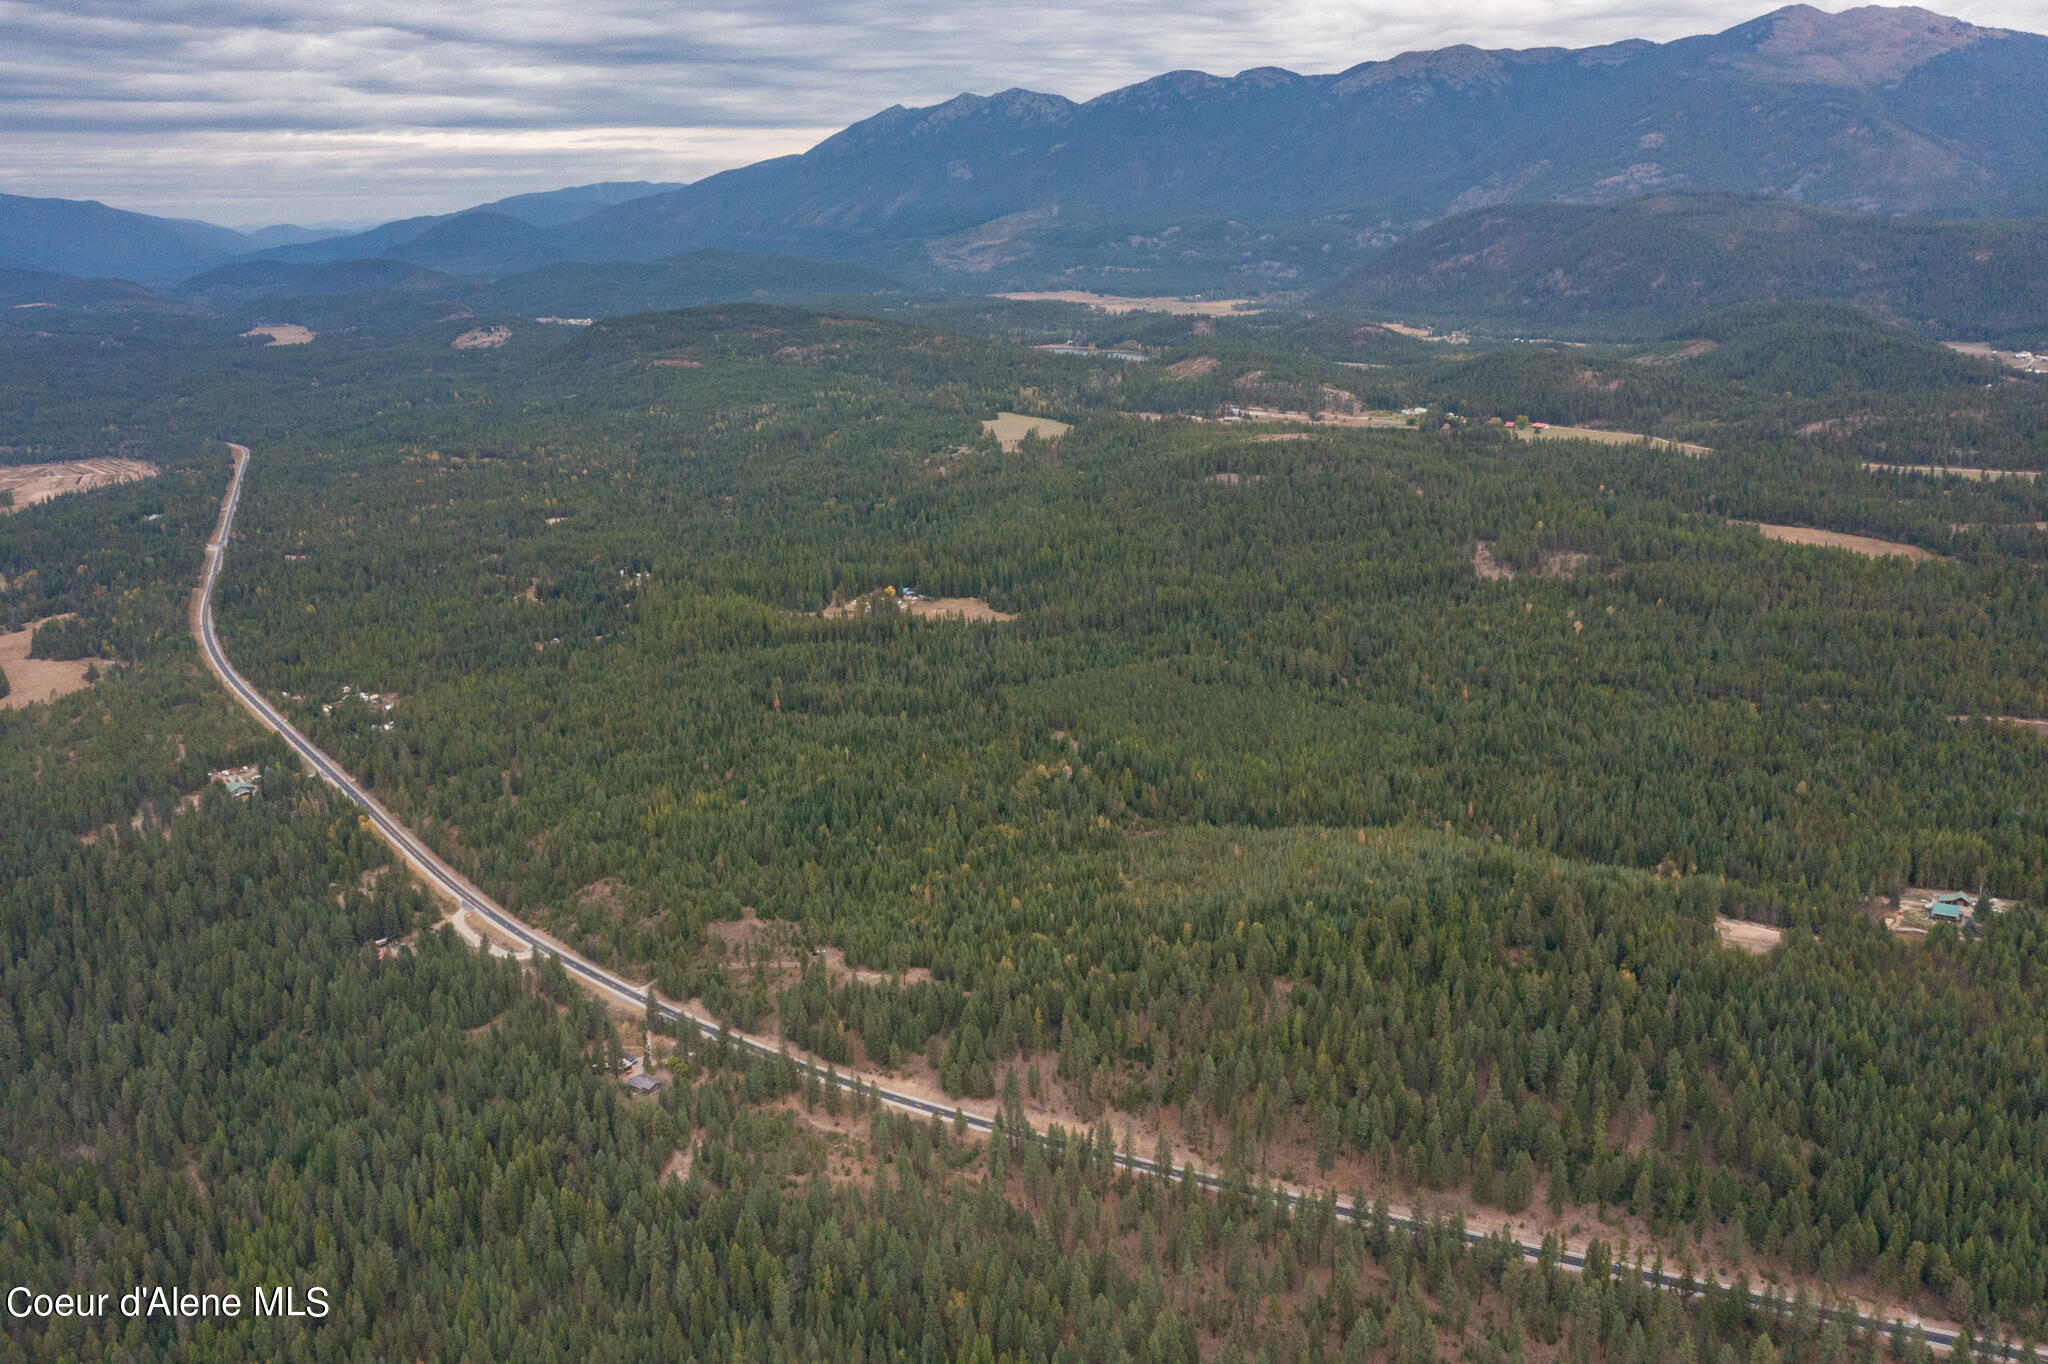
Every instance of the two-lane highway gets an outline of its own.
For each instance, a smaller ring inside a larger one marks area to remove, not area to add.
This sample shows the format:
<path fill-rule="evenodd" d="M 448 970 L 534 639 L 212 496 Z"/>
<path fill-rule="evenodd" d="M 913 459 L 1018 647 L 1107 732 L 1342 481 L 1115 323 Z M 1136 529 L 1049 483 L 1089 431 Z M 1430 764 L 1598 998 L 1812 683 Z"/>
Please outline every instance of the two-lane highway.
<path fill-rule="evenodd" d="M 301 733 L 234 669 L 219 645 L 214 626 L 213 597 L 225 560 L 231 530 L 251 456 L 247 446 L 230 443 L 236 464 L 215 534 L 207 546 L 203 576 L 193 604 L 193 627 L 205 659 L 222 683 L 264 726 L 279 735 L 322 777 L 361 809 L 366 818 L 415 871 L 462 908 L 484 919 L 500 932 L 542 956 L 553 957 L 591 989 L 635 1009 L 645 1009 L 651 1000 L 658 1017 L 692 1025 L 708 1036 L 724 1035 L 736 1044 L 767 1055 L 783 1055 L 823 1076 L 824 1068 L 772 1041 L 735 1031 L 603 969 L 510 914 L 429 849 L 340 766 Z M 969 1128 L 986 1134 L 994 1128 L 991 1115 L 893 1090 L 888 1077 L 846 1072 L 838 1080 L 848 1090 L 860 1085 L 884 1104 L 906 1112 L 964 1122 Z M 1872 1321 L 1852 1309 L 1824 1310 L 1822 1317 L 1862 1325 L 1877 1324 L 1903 1334 L 1918 1322 Z M 1117 1163 L 1132 1170 L 1178 1180 L 1180 1173 L 1131 1154 L 1118 1154 Z M 1643 1281 L 1657 1288 L 1687 1289 L 1699 1282 L 1646 1267 Z M 1925 1339 L 1939 1351 L 1954 1345 L 1958 1332 L 1947 1324 L 1924 1323 Z M 1567 1246 L 1559 1262 L 1571 1270 L 1584 1269 L 1584 1246 Z M 1337 1216 L 1352 1221 L 1369 1220 L 1371 1209 L 1336 1203 Z M 2018 1360 L 2018 1347 L 2006 1344 L 1979 1350 L 1981 1354 Z M 1203 1189 L 1217 1190 L 1223 1183 L 1215 1174 L 1198 1172 L 1192 1176 Z M 1543 1246 L 1518 1240 L 1525 1258 L 1538 1259 Z M 1396 1227 L 1412 1226 L 1412 1214 L 1397 1211 L 1389 1220 Z M 1315 1195 L 1287 1189 L 1283 1195 L 1295 1206 Z M 1759 1306 L 1770 1306 L 1771 1299 L 1754 1291 L 1750 1298 Z M 1466 1231 L 1468 1243 L 1485 1239 L 1480 1232 Z"/>

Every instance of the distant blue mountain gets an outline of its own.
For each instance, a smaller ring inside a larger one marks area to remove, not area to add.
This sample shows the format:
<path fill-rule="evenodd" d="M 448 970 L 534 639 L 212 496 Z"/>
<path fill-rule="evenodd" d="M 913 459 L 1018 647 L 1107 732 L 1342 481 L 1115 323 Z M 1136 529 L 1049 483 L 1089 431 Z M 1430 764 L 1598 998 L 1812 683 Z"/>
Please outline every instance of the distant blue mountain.
<path fill-rule="evenodd" d="M 81 278 L 118 277 L 143 281 L 179 279 L 221 263 L 248 250 L 248 241 L 241 233 L 200 222 L 161 218 L 115 209 L 97 202 L 0 195 L 0 267 L 47 272 Z"/>
<path fill-rule="evenodd" d="M 655 182 L 608 182 L 519 195 L 449 214 L 420 216 L 386 223 L 366 231 L 277 247 L 264 253 L 268 258 L 304 262 L 356 259 L 383 256 L 412 260 L 404 249 L 432 231 L 447 229 L 442 246 L 427 246 L 426 255 L 451 252 L 474 267 L 472 273 L 500 273 L 536 265 L 554 257 L 537 254 L 528 239 L 498 224 L 456 225 L 465 218 L 494 218 L 536 229 L 560 228 L 596 211 L 649 195 L 671 191 L 682 186 Z M 509 254 L 501 261 L 461 243 L 480 243 L 494 232 Z"/>
<path fill-rule="evenodd" d="M 877 114 L 801 155 L 764 162 L 594 213 L 553 233 L 557 251 L 582 258 L 649 258 L 705 246 L 842 256 L 966 283 L 1069 277 L 1123 282 L 1114 292 L 1143 292 L 1193 259 L 1250 282 L 1333 277 L 1390 236 L 1462 210 L 1513 201 L 1608 202 L 1659 190 L 1736 192 L 1872 213 L 2011 216 L 2048 213 L 2048 37 L 1981 28 L 1918 9 L 1867 7 L 1831 15 L 1799 4 L 1714 36 L 1569 50 L 1483 51 L 1469 46 L 1412 54 L 1318 77 L 1261 67 L 1228 79 L 1179 71 L 1081 103 L 1023 90 Z"/>

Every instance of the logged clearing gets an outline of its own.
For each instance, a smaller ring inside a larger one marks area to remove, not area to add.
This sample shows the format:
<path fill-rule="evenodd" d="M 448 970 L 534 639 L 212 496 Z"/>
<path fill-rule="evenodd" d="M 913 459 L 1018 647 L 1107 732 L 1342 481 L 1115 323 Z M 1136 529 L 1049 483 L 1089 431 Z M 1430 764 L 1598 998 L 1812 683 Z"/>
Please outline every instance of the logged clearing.
<path fill-rule="evenodd" d="M 0 709 L 15 709 L 50 700 L 88 686 L 85 674 L 90 667 L 106 668 L 112 660 L 92 658 L 73 660 L 30 659 L 28 655 L 35 628 L 44 622 L 38 621 L 17 632 L 0 634 L 0 665 L 9 683 L 9 693 L 0 699 Z"/>
<path fill-rule="evenodd" d="M 1191 379 L 1203 377 L 1217 369 L 1221 362 L 1214 356 L 1196 356 L 1176 362 L 1166 367 L 1166 373 L 1177 379 Z"/>
<path fill-rule="evenodd" d="M 1781 944 L 1784 936 L 1782 929 L 1762 924 L 1716 915 L 1714 925 L 1717 936 L 1724 946 L 1759 955 L 1767 954 Z"/>
<path fill-rule="evenodd" d="M 2013 478 L 2031 481 L 2041 476 L 2039 470 L 2001 470 L 1941 465 L 1903 465 L 1864 461 L 1862 467 L 1869 471 L 1936 476 L 1953 476 L 1972 481 L 1991 481 L 2008 478 Z"/>
<path fill-rule="evenodd" d="M 1903 557 L 1917 563 L 1940 557 L 1915 546 L 1867 537 L 1802 527 L 1743 522 L 1755 526 L 1765 538 L 1788 543 L 1841 549 L 1872 558 Z"/>
<path fill-rule="evenodd" d="M 1141 311 L 1197 316 L 1219 316 L 1262 311 L 1251 299 L 1202 300 L 1164 297 L 1141 297 L 1108 295 L 1076 290 L 1045 292 L 1010 292 L 993 296 L 1009 300 L 1077 303 L 1105 313 L 1117 314 Z"/>
<path fill-rule="evenodd" d="M 905 608 L 914 616 L 956 619 L 974 622 L 1001 622 L 1015 620 L 1015 614 L 995 610 L 985 599 L 961 597 L 915 598 L 907 601 Z"/>
<path fill-rule="evenodd" d="M 1989 343 L 1949 341 L 1942 343 L 1948 348 L 1959 353 L 1982 359 L 1988 359 L 2003 365 L 2026 372 L 2037 373 L 2048 373 L 2048 355 L 1998 350 Z"/>
<path fill-rule="evenodd" d="M 471 349 L 494 348 L 504 345 L 511 337 L 511 328 L 504 326 L 472 328 L 457 337 L 450 343 L 453 349 Z"/>
<path fill-rule="evenodd" d="M 999 412 L 996 418 L 983 421 L 982 426 L 985 433 L 993 434 L 1004 451 L 1016 452 L 1020 448 L 1025 436 L 1036 433 L 1041 440 L 1052 441 L 1058 439 L 1071 429 L 1071 425 L 1048 418 L 1030 416 L 1009 412 Z"/>
<path fill-rule="evenodd" d="M 156 476 L 159 471 L 156 466 L 142 461 L 116 458 L 0 467 L 0 492 L 11 494 L 13 510 L 28 506 L 68 493 L 81 492 Z"/>
<path fill-rule="evenodd" d="M 1004 622 L 1016 619 L 1016 614 L 997 610 L 984 599 L 973 597 L 926 597 L 910 591 L 898 593 L 891 587 L 827 605 L 817 614 L 827 619 L 840 619 L 896 609 L 918 617 L 948 619 L 975 622 Z"/>
<path fill-rule="evenodd" d="M 245 337 L 265 336 L 269 338 L 266 346 L 288 346 L 309 344 L 317 334 L 305 326 L 296 324 L 279 324 L 254 327 L 241 334 Z"/>
<path fill-rule="evenodd" d="M 1518 436 L 1525 440 L 1548 439 L 1584 440 L 1602 444 L 1621 445 L 1645 444 L 1653 449 L 1669 449 L 1693 457 L 1703 457 L 1713 453 L 1710 447 L 1696 444 L 1646 436 L 1642 434 L 1595 429 L 1545 425 L 1540 427 L 1512 428 Z"/>

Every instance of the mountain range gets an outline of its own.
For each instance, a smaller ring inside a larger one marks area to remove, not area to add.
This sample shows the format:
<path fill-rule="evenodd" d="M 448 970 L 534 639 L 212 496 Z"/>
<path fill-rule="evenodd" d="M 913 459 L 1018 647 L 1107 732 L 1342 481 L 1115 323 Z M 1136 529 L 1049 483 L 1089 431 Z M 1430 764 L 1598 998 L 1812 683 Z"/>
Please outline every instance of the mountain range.
<path fill-rule="evenodd" d="M 1700 260 L 1716 214 L 1732 222 L 1717 240 L 1756 241 L 1760 210 L 1732 206 L 1756 197 L 1866 218 L 1792 218 L 1802 231 L 1775 236 L 1789 279 L 1805 251 L 1848 222 L 1895 268 L 1913 268 L 1914 252 L 1884 225 L 1897 217 L 1995 220 L 2048 214 L 2048 37 L 1972 25 L 1918 8 L 1865 7 L 1831 14 L 1797 4 L 1720 33 L 1661 43 L 1492 51 L 1462 45 L 1310 76 L 1265 66 L 1228 77 L 1176 71 L 1084 102 L 1019 89 L 876 113 L 809 150 L 681 184 L 609 183 L 516 198 L 311 241 L 284 241 L 81 203 L 0 196 L 0 267 L 169 283 L 237 261 L 306 267 L 365 261 L 485 280 L 570 263 L 663 261 L 704 250 L 852 262 L 923 286 L 974 291 L 1056 286 L 1129 294 L 1205 291 L 1291 294 L 1391 306 L 1403 300 L 1536 323 L 1570 313 L 1566 292 L 1514 302 L 1516 270 L 1609 231 L 1629 233 L 1628 258 L 1650 261 L 1659 232 L 1690 223 L 1687 252 Z M 1714 306 L 1737 300 L 1705 276 L 1652 297 Z M 289 276 L 304 293 L 336 292 L 363 273 Z M 1625 269 L 1592 274 L 1552 261 L 1571 280 L 1604 279 L 1608 292 L 1640 285 Z M 1483 237 L 1491 254 L 1472 267 L 1445 265 Z M 1525 205 L 1572 205 L 1579 217 L 1520 213 Z M 1725 250 L 1721 272 L 1742 298 L 1739 262 Z M 1898 317 L 1928 312 L 1902 295 L 1885 304 Z M 1640 202 L 1662 209 L 1583 211 Z"/>

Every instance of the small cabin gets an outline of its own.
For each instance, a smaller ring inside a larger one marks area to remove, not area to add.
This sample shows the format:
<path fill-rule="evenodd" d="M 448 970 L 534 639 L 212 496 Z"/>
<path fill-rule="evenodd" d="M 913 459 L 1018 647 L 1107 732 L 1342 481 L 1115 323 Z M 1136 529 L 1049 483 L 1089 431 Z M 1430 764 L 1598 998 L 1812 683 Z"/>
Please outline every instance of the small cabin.
<path fill-rule="evenodd" d="M 1959 924 L 1973 915 L 1973 902 L 1965 893 L 1951 892 L 1938 897 L 1930 903 L 1927 913 L 1930 920 L 1936 923 Z"/>
<path fill-rule="evenodd" d="M 636 1073 L 629 1076 L 625 1082 L 627 1088 L 636 1094 L 649 1094 L 658 1089 L 660 1082 L 652 1077 L 644 1073 Z"/>

